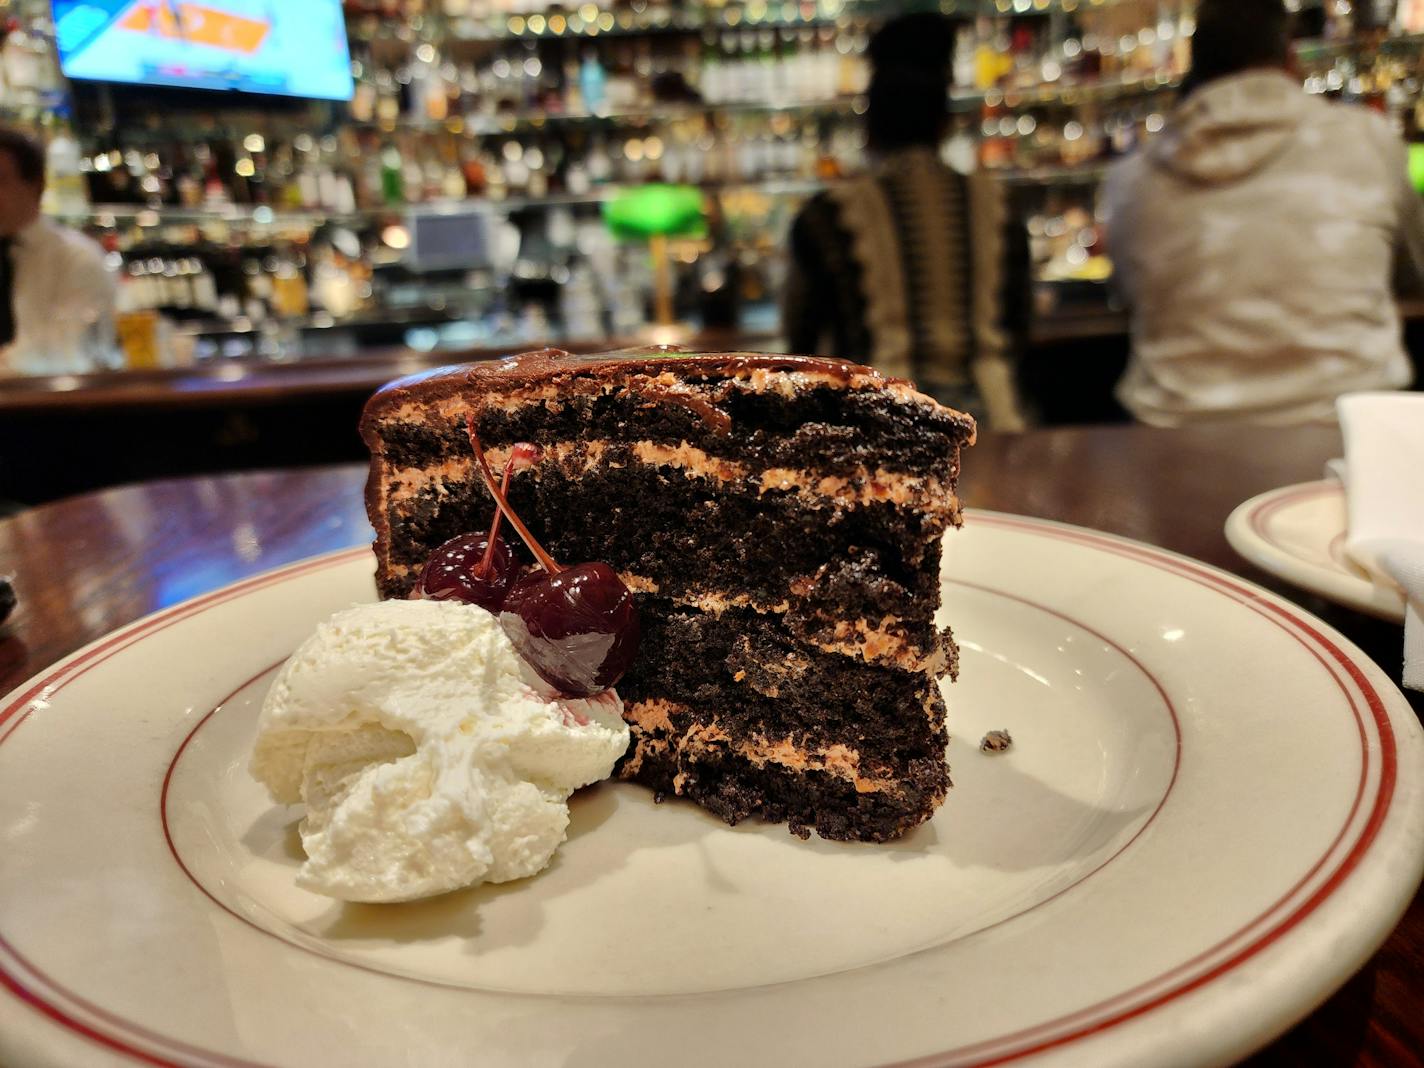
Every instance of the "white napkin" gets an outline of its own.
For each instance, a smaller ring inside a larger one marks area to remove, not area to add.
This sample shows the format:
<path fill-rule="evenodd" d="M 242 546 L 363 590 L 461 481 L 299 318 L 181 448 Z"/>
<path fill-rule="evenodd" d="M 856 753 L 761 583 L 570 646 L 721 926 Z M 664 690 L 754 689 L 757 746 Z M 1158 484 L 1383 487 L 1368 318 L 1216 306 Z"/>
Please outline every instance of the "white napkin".
<path fill-rule="evenodd" d="M 1403 682 L 1410 688 L 1424 691 L 1424 393 L 1359 393 L 1342 396 L 1337 403 L 1344 440 L 1348 525 L 1346 552 L 1379 581 L 1399 587 L 1407 597 Z"/>

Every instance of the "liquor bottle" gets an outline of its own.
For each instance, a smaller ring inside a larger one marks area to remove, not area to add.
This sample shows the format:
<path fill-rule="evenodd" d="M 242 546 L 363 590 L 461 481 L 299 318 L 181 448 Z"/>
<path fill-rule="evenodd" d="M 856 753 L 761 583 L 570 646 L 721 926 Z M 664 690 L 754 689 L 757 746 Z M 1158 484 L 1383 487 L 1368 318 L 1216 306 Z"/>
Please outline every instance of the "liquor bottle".
<path fill-rule="evenodd" d="M 480 196 L 485 192 L 487 185 L 487 176 L 485 166 L 478 148 L 473 141 L 462 146 L 460 164 L 467 196 Z"/>
<path fill-rule="evenodd" d="M 6 96 L 18 104 L 37 101 L 45 88 L 46 76 L 46 54 L 48 50 L 39 35 L 30 33 L 23 22 L 11 26 L 0 44 L 0 83 L 7 91 Z"/>
<path fill-rule="evenodd" d="M 289 247 L 278 254 L 275 265 L 271 272 L 272 289 L 271 294 L 272 309 L 276 317 L 282 319 L 294 319 L 306 317 L 310 311 L 309 291 L 305 275 L 301 269 L 300 257 Z"/>
<path fill-rule="evenodd" d="M 709 104 L 720 104 L 726 100 L 726 65 L 724 57 L 718 46 L 716 36 L 710 33 L 704 38 L 701 59 L 699 66 L 698 86 L 702 99 Z"/>
<path fill-rule="evenodd" d="M 357 211 L 357 197 L 352 177 L 346 170 L 325 166 L 320 173 L 319 182 L 322 203 L 330 211 L 339 215 L 351 215 Z"/>
<path fill-rule="evenodd" d="M 375 72 L 373 68 L 374 61 L 368 48 L 359 52 L 353 49 L 352 61 L 353 79 L 353 93 L 349 108 L 349 114 L 353 121 L 365 124 L 375 121 L 378 98 L 378 92 Z"/>
<path fill-rule="evenodd" d="M 417 203 L 428 199 L 426 192 L 426 172 L 418 153 L 418 146 L 407 140 L 400 152 L 402 163 L 402 193 L 406 202 Z"/>
<path fill-rule="evenodd" d="M 46 179 L 43 208 L 46 212 L 69 215 L 84 213 L 88 207 L 85 182 L 80 166 L 80 147 L 70 131 L 67 122 L 62 121 L 49 140 L 46 150 Z"/>
<path fill-rule="evenodd" d="M 205 206 L 218 207 L 232 203 L 232 198 L 220 171 L 219 160 L 211 145 L 206 143 L 201 143 L 195 147 L 195 161 L 202 174 L 202 201 Z"/>
<path fill-rule="evenodd" d="M 990 89 L 998 84 L 1002 71 L 1002 58 L 996 43 L 994 29 L 989 19 L 981 17 L 975 21 L 975 64 L 974 89 L 982 91 Z"/>
<path fill-rule="evenodd" d="M 468 194 L 468 188 L 455 144 L 447 139 L 442 143 L 439 153 L 440 181 L 439 197 L 449 200 L 464 200 Z"/>
<path fill-rule="evenodd" d="M 175 146 L 173 167 L 175 191 L 178 204 L 185 208 L 194 209 L 201 206 L 203 199 L 203 170 L 195 152 L 189 152 L 185 146 Z"/>
<path fill-rule="evenodd" d="M 638 87 L 646 82 L 637 75 L 633 50 L 624 46 L 613 51 L 612 60 L 609 66 L 604 90 L 606 105 L 610 111 L 626 111 L 637 107 L 640 103 Z"/>
<path fill-rule="evenodd" d="M 973 89 L 976 83 L 977 39 L 970 24 L 966 22 L 961 22 L 956 26 L 952 66 L 952 81 L 955 88 L 963 90 Z"/>
<path fill-rule="evenodd" d="M 586 167 L 589 181 L 594 185 L 607 183 L 611 180 L 613 169 L 612 162 L 603 139 L 600 135 L 594 139 L 586 160 Z"/>
<path fill-rule="evenodd" d="M 597 113 L 603 110 L 606 100 L 606 74 L 595 52 L 591 49 L 585 52 L 580 69 L 579 80 L 580 93 L 585 107 L 589 113 Z"/>
<path fill-rule="evenodd" d="M 380 152 L 380 180 L 379 185 L 382 202 L 388 206 L 397 206 L 405 203 L 404 164 L 400 150 L 394 142 L 388 142 Z"/>

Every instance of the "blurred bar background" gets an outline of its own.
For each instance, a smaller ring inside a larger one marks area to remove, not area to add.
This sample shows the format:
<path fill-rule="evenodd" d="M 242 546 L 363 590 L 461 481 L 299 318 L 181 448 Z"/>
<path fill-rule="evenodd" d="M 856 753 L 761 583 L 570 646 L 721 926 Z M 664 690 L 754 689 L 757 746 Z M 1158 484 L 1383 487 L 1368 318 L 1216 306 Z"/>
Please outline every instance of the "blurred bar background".
<path fill-rule="evenodd" d="M 62 61 L 113 20 L 182 45 L 200 24 L 241 43 L 243 4 L 176 4 L 147 0 L 0 0 L 0 119 L 48 142 L 47 214 L 99 240 L 119 281 L 118 342 L 94 352 L 91 371 L 0 379 L 0 497 L 31 504 L 103 484 L 173 474 L 360 459 L 355 413 L 380 382 L 425 367 L 552 345 L 583 351 L 665 340 L 700 348 L 778 350 L 787 226 L 808 195 L 865 167 L 866 40 L 890 16 L 936 10 L 956 23 L 946 160 L 961 169 L 990 168 L 1006 183 L 1032 241 L 1034 317 L 1019 364 L 1020 388 L 1043 424 L 1123 420 L 1110 391 L 1127 357 L 1126 319 L 1113 304 L 1096 200 L 1107 163 L 1161 130 L 1188 63 L 1194 5 L 1186 0 L 770 0 L 556 4 L 524 0 L 328 0 L 344 39 L 310 42 L 311 87 L 215 94 L 211 74 L 173 64 L 127 83 Z M 1295 55 L 1306 88 L 1380 109 L 1410 141 L 1421 140 L 1424 3 L 1300 0 Z M 611 207 L 650 182 L 691 186 L 702 194 L 702 224 L 659 231 L 615 219 Z M 1406 306 L 1411 353 L 1424 355 L 1424 306 Z"/>

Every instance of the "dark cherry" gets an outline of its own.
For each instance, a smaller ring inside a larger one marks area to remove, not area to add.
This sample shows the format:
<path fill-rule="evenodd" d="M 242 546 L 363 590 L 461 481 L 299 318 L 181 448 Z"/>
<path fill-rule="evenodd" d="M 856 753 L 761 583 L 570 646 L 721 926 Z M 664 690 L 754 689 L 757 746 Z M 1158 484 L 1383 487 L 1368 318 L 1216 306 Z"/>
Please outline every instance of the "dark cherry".
<path fill-rule="evenodd" d="M 590 696 L 611 687 L 623 676 L 637 652 L 640 636 L 639 614 L 630 591 L 606 563 L 586 563 L 565 568 L 556 574 L 531 569 L 512 585 L 498 619 L 518 652 L 545 681 L 572 696 Z"/>
<path fill-rule="evenodd" d="M 515 560 L 509 546 L 498 532 L 502 513 L 497 508 L 488 534 L 474 533 L 459 535 L 442 544 L 430 556 L 414 591 L 418 596 L 431 599 L 451 599 L 479 606 L 497 614 L 511 585 L 526 569 L 523 563 Z M 537 461 L 540 451 L 533 445 L 521 443 L 514 446 L 505 466 L 501 492 L 507 492 L 512 474 Z"/>
<path fill-rule="evenodd" d="M 495 533 L 492 553 L 488 533 L 472 533 L 460 535 L 445 542 L 433 552 L 421 574 L 418 586 L 421 596 L 430 599 L 448 599 L 479 606 L 498 614 L 506 594 L 521 570 L 504 538 Z"/>
<path fill-rule="evenodd" d="M 569 696 L 589 697 L 614 685 L 623 675 L 636 654 L 640 636 L 639 614 L 631 592 L 607 563 L 587 563 L 569 567 L 560 566 L 538 542 L 510 506 L 485 457 L 472 414 L 467 417 L 467 431 L 481 476 L 500 509 L 542 567 L 518 578 L 506 594 L 499 620 L 518 652 L 542 679 Z"/>

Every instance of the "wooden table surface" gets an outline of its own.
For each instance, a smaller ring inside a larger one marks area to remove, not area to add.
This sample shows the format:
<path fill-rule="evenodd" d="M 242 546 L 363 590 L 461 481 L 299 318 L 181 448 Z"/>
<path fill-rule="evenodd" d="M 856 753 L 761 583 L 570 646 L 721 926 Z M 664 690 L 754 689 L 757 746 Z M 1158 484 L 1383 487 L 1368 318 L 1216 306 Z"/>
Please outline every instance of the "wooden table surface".
<path fill-rule="evenodd" d="M 13 572 L 20 605 L 0 634 L 0 695 L 60 658 L 126 622 L 248 575 L 331 549 L 360 544 L 371 537 L 360 498 L 365 468 L 344 466 L 147 484 L 107 491 L 44 506 L 0 523 L 0 572 Z M 984 437 L 966 460 L 965 495 L 969 505 L 1060 520 L 1121 534 L 1200 558 L 1270 587 L 1320 615 L 1366 651 L 1397 681 L 1400 669 L 1401 629 L 1346 611 L 1273 580 L 1238 558 L 1223 539 L 1223 522 L 1234 505 L 1263 490 L 1320 477 L 1323 461 L 1340 453 L 1340 438 L 1334 430 L 1157 431 L 1131 427 L 1103 427 Z M 1424 895 L 1416 895 L 1404 920 L 1369 964 L 1322 1007 L 1248 1063 L 1255 1065 L 1395 1065 L 1424 1063 Z"/>

